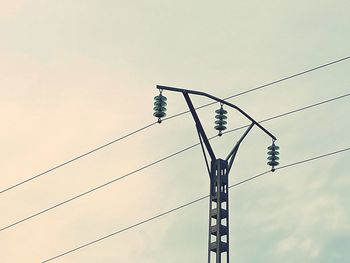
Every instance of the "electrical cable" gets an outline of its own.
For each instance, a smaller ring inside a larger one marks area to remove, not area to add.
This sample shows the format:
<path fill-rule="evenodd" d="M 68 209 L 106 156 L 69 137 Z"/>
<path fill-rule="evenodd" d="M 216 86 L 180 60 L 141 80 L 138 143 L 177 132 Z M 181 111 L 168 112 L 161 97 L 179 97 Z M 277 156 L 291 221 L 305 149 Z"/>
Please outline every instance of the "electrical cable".
<path fill-rule="evenodd" d="M 29 182 L 57 169 L 67 165 L 75 161 L 93 153 L 104 148 L 108 146 L 124 139 L 130 136 L 148 128 L 158 123 L 154 122 L 136 130 L 129 133 L 125 135 L 93 149 L 89 151 L 71 159 L 51 168 L 47 170 L 29 178 L 19 182 L 15 184 L 0 191 L 0 194 L 4 193 L 12 189 Z"/>
<path fill-rule="evenodd" d="M 123 136 L 105 144 L 95 148 L 85 153 L 73 158 L 45 171 L 21 181 L 1 190 L 0 189 L 0 194 L 4 193 L 19 186 L 29 182 L 62 167 L 67 165 L 84 157 L 104 148 L 124 139 L 130 136 L 148 128 L 156 124 L 158 122 L 154 122 L 136 130 L 129 133 Z M 347 56 L 340 59 L 335 60 L 307 70 L 285 77 L 277 80 L 254 88 L 232 95 L 223 99 L 226 100 L 261 89 L 293 78 L 299 76 L 309 73 L 328 66 L 350 59 L 350 56 Z M 185 111 L 168 117 L 163 120 L 164 121 L 180 116 L 189 112 L 190 111 Z M 213 102 L 211 103 L 205 104 L 196 108 L 196 109 L 200 109 L 214 104 L 217 102 Z"/>
<path fill-rule="evenodd" d="M 274 119 L 282 117 L 298 112 L 324 104 L 340 99 L 350 96 L 350 93 L 349 93 L 339 96 L 326 100 L 299 108 L 294 110 L 290 111 L 264 119 L 260 121 L 259 122 L 259 123 L 263 123 Z M 237 129 L 232 129 L 222 133 L 225 134 L 230 133 L 236 130 Z M 241 129 L 249 127 L 251 125 L 246 125 L 244 126 L 238 128 Z"/>
<path fill-rule="evenodd" d="M 322 68 L 341 62 L 350 58 L 350 56 L 348 56 L 338 60 L 332 61 L 328 63 L 309 69 L 289 76 L 280 79 L 251 89 L 229 96 L 223 99 L 223 100 L 227 100 L 255 91 L 268 87 L 273 85 L 293 78 L 299 76 L 303 75 Z M 190 112 L 189 110 L 176 114 L 163 119 L 168 120 L 185 114 Z M 195 108 L 196 110 L 218 103 L 216 102 L 212 102 L 200 106 Z"/>
<path fill-rule="evenodd" d="M 103 184 L 93 188 L 87 191 L 65 200 L 50 207 L 40 211 L 20 220 L 6 226 L 0 229 L 0 232 L 13 227 L 17 225 L 47 212 L 63 205 L 81 197 L 91 193 L 97 190 L 107 186 L 111 184 L 134 174 L 168 159 L 180 154 L 197 146 L 201 143 L 196 143 L 176 152 L 173 153 L 144 166 L 137 169 L 122 176 L 116 178 Z M 264 122 L 279 118 L 294 113 L 317 106 L 350 96 L 350 93 L 330 99 L 326 100 L 313 104 L 297 109 L 281 114 L 265 119 L 259 122 Z M 224 132 L 227 133 L 239 130 L 249 126 L 248 124 L 247 126 L 243 126 Z M 209 138 L 209 140 L 216 138 L 218 135 Z"/>
<path fill-rule="evenodd" d="M 210 196 L 206 195 L 201 197 L 187 203 L 181 205 L 169 210 L 137 223 L 107 235 L 70 250 L 69 250 L 58 255 L 42 261 L 42 263 L 45 263 L 56 259 L 91 245 L 101 241 L 108 238 L 116 235 L 131 229 L 169 214 L 186 207 L 199 202 L 206 199 Z M 305 163 L 313 161 L 333 155 L 348 151 L 350 147 L 345 148 L 325 154 L 306 159 L 302 160 L 282 166 L 275 170 L 279 170 L 287 168 Z M 271 173 L 271 171 L 266 171 L 249 178 L 232 185 L 228 188 L 233 188 L 243 184 L 247 182 L 263 176 L 267 174 Z"/>

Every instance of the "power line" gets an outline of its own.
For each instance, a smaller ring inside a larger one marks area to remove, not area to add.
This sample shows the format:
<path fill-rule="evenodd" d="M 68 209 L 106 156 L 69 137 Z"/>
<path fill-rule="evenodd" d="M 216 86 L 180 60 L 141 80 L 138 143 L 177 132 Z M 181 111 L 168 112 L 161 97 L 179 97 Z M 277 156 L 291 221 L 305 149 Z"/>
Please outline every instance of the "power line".
<path fill-rule="evenodd" d="M 40 211 L 27 217 L 15 222 L 0 229 L 0 232 L 13 227 L 17 225 L 47 212 L 70 202 L 91 193 L 96 191 L 111 184 L 134 174 L 168 159 L 180 154 L 197 146 L 201 143 L 196 143 L 178 151 L 164 157 L 144 166 L 137 169 L 124 175 L 107 182 L 75 196 L 50 207 Z M 350 96 L 350 93 L 340 96 L 336 97 L 316 103 L 297 109 L 281 114 L 265 119 L 259 122 L 265 122 L 282 117 L 304 110 L 314 107 L 340 99 L 345 97 Z M 225 133 L 236 131 L 248 126 L 242 126 L 237 128 L 230 130 Z M 216 135 L 208 139 L 213 139 L 217 137 Z"/>
<path fill-rule="evenodd" d="M 334 64 L 341 62 L 350 58 L 350 56 L 349 56 L 336 60 L 330 62 L 310 69 L 291 75 L 266 84 L 261 85 L 257 87 L 232 95 L 225 98 L 222 100 L 227 100 L 252 92 L 259 90 L 290 79 L 303 75 Z M 189 113 L 189 111 L 184 111 L 182 112 L 163 119 L 167 120 Z M 216 102 L 210 102 L 212 103 L 205 104 L 194 109 L 199 109 L 218 103 Z"/>
<path fill-rule="evenodd" d="M 340 99 L 350 96 L 350 93 L 349 93 L 336 97 L 326 100 L 316 103 L 299 108 L 294 110 L 290 111 L 264 119 L 258 122 L 261 123 L 266 122 L 271 120 L 289 115 L 295 113 L 308 109 L 324 104 Z M 234 130 L 229 130 L 225 132 L 222 133 L 225 134 L 235 131 L 237 129 L 232 129 Z M 249 127 L 249 125 L 244 125 L 246 126 L 239 127 L 239 129 Z"/>
<path fill-rule="evenodd" d="M 16 222 L 0 229 L 0 232 L 26 221 L 56 208 L 72 201 L 86 195 L 98 190 L 111 184 L 127 177 L 138 172 L 143 170 L 172 157 L 197 146 L 200 143 L 197 143 L 174 153 L 144 166 L 124 175 L 114 179 L 101 185 L 100 185 L 80 194 L 66 200 L 43 210 L 30 216 Z"/>
<path fill-rule="evenodd" d="M 104 148 L 133 135 L 152 126 L 158 122 L 154 122 L 143 127 L 129 133 L 123 136 L 105 144 L 95 148 L 85 153 L 71 159 L 45 171 L 33 176 L 29 178 L 14 184 L 2 190 L 0 190 L 0 194 L 4 193 L 19 186 L 34 180 L 42 176 L 62 167 L 89 155 L 95 152 Z M 349 56 L 336 60 L 332 61 L 322 65 L 300 72 L 277 80 L 254 88 L 232 95 L 223 99 L 226 100 L 246 94 L 282 82 L 317 70 L 346 60 L 350 58 Z M 183 115 L 190 111 L 185 111 L 180 113 L 170 116 L 164 119 L 164 121 Z M 205 104 L 196 108 L 199 109 L 215 104 L 216 102 Z"/>
<path fill-rule="evenodd" d="M 11 186 L 0 191 L 0 195 L 1 194 L 8 191 L 21 185 L 29 182 L 57 169 L 67 165 L 75 161 L 93 153 L 106 147 L 117 142 L 122 140 L 150 127 L 158 123 L 154 122 L 136 130 L 129 133 L 125 135 L 107 143 L 91 150 L 85 153 L 71 159 L 56 166 L 45 171 L 34 176 L 19 182 Z"/>
<path fill-rule="evenodd" d="M 80 246 L 43 261 L 42 263 L 48 262 L 66 255 L 101 241 L 108 238 L 116 235 L 131 229 L 169 214 L 186 207 L 199 202 L 206 199 L 210 196 L 206 195 L 201 197 L 187 203 L 181 205 L 162 213 L 127 227 L 92 241 Z M 306 159 L 302 160 L 282 166 L 276 169 L 280 170 L 305 163 L 317 160 L 318 159 L 324 158 L 350 150 L 350 147 L 346 148 L 325 154 Z M 267 174 L 271 173 L 271 171 L 266 171 L 232 185 L 228 188 L 233 188 L 263 176 Z"/>

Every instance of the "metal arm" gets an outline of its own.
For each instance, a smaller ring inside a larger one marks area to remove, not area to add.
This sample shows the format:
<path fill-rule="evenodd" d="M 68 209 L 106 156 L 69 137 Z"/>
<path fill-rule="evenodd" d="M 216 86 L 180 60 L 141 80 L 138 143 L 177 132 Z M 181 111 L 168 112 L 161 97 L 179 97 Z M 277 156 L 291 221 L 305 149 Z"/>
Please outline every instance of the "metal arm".
<path fill-rule="evenodd" d="M 233 162 L 237 153 L 239 147 L 241 143 L 255 124 L 253 123 L 252 123 L 241 137 L 236 144 L 229 154 L 226 159 L 226 161 L 229 161 L 228 168 L 228 174 L 233 164 Z"/>
<path fill-rule="evenodd" d="M 197 128 L 198 131 L 203 140 L 204 143 L 210 156 L 212 161 L 215 160 L 216 160 L 216 158 L 211 146 L 204 130 L 197 114 L 189 96 L 187 92 L 184 91 L 183 94 L 188 105 L 191 113 L 195 121 Z"/>
<path fill-rule="evenodd" d="M 197 132 L 199 137 L 200 143 L 204 157 L 208 173 L 210 178 L 211 178 L 211 173 L 210 168 L 207 157 L 204 147 L 202 138 L 199 132 L 198 127 L 197 128 Z"/>
<path fill-rule="evenodd" d="M 227 160 L 231 157 L 237 146 L 237 149 L 241 143 L 252 128 L 253 128 L 254 124 L 255 123 L 252 123 L 245 132 L 236 144 L 235 146 L 229 154 L 226 159 Z"/>
<path fill-rule="evenodd" d="M 225 101 L 221 99 L 206 93 L 198 91 L 190 90 L 179 88 L 157 85 L 157 89 L 163 90 L 167 90 L 171 91 L 180 92 L 184 94 L 191 94 L 203 96 L 210 98 L 216 101 L 231 107 L 237 110 L 256 125 L 274 140 L 278 139 L 268 131 L 244 111 L 235 105 Z"/>

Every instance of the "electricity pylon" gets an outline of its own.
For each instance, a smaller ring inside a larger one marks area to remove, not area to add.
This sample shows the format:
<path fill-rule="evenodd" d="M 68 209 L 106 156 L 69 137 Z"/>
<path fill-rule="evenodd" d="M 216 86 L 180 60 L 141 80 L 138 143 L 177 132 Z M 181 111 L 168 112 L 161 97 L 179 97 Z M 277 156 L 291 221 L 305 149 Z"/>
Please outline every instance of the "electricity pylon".
<path fill-rule="evenodd" d="M 269 132 L 250 116 L 238 107 L 230 103 L 206 93 L 202 92 L 172 87 L 156 85 L 160 92 L 160 95 L 155 97 L 154 109 L 155 111 L 154 116 L 158 118 L 158 122 L 161 123 L 161 118 L 165 117 L 166 105 L 166 97 L 161 94 L 163 90 L 178 92 L 182 93 L 188 106 L 194 120 L 208 171 L 210 180 L 209 224 L 208 253 L 208 263 L 215 257 L 215 263 L 220 263 L 224 262 L 226 252 L 226 263 L 229 263 L 229 191 L 228 176 L 240 145 L 251 129 L 255 126 L 259 128 L 270 137 L 272 138 L 272 145 L 268 147 L 269 152 L 268 163 L 272 168 L 271 170 L 275 172 L 275 168 L 278 164 L 279 147 L 275 145 L 276 137 Z M 251 123 L 225 159 L 221 159 L 216 157 L 198 116 L 190 98 L 190 94 L 204 96 L 221 103 L 221 108 L 216 111 L 215 129 L 219 131 L 219 136 L 222 136 L 222 131 L 226 129 L 226 118 L 227 111 L 223 109 L 223 105 L 233 108 L 245 116 Z M 210 156 L 210 162 L 208 161 L 207 154 Z"/>

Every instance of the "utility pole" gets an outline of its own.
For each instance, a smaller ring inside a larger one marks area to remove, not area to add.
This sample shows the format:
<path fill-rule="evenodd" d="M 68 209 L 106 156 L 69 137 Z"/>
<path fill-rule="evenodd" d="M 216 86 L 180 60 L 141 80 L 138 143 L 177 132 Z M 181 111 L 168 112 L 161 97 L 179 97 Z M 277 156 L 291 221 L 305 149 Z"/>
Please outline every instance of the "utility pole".
<path fill-rule="evenodd" d="M 279 147 L 275 145 L 276 137 L 263 127 L 245 112 L 235 105 L 206 93 L 192 90 L 158 85 L 157 88 L 160 92 L 160 95 L 155 97 L 154 109 L 155 111 L 154 116 L 158 118 L 158 122 L 161 123 L 161 119 L 166 116 L 166 97 L 162 94 L 163 90 L 182 93 L 188 106 L 194 120 L 199 138 L 210 179 L 210 190 L 208 244 L 208 263 L 229 263 L 229 191 L 228 176 L 240 145 L 251 129 L 255 126 L 259 128 L 272 139 L 272 145 L 268 147 L 268 164 L 272 167 L 271 171 L 275 171 L 275 168 L 278 164 Z M 226 129 L 226 118 L 227 111 L 223 109 L 224 105 L 233 108 L 250 120 L 251 124 L 236 143 L 231 151 L 225 159 L 221 159 L 216 157 L 191 100 L 190 95 L 204 96 L 220 103 L 221 107 L 216 112 L 215 129 L 219 131 L 219 136 L 222 136 L 222 131 Z M 209 155 L 209 161 L 207 155 Z"/>

